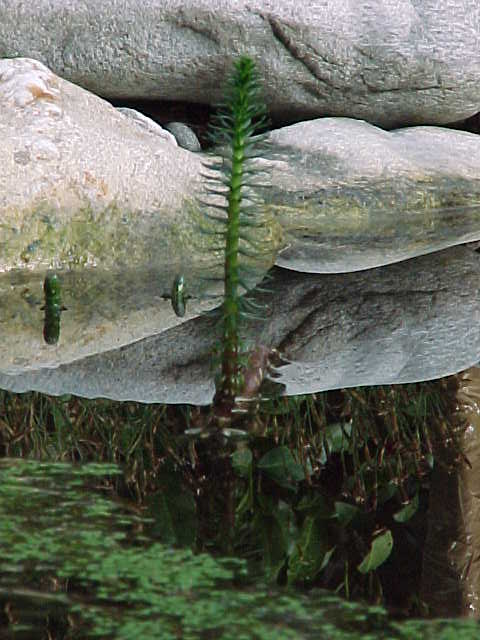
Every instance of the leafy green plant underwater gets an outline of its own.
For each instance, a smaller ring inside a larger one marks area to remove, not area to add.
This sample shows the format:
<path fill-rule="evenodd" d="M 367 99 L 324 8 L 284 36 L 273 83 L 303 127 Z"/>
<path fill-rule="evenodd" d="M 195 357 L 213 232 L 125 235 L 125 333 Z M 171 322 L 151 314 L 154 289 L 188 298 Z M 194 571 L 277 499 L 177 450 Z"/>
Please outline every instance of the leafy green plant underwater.
<path fill-rule="evenodd" d="M 261 581 L 249 581 L 246 561 L 232 558 L 214 558 L 209 554 L 193 554 L 190 549 L 172 549 L 175 531 L 190 533 L 185 519 L 172 521 L 164 510 L 158 521 L 159 533 L 163 533 L 162 541 L 147 534 L 151 521 L 139 512 L 125 511 L 125 506 L 108 498 L 98 488 L 120 474 L 117 465 L 95 463 L 72 468 L 70 464 L 29 460 L 0 460 L 0 609 L 0 637 L 66 639 L 102 638 L 155 640 L 159 639 L 276 640 L 336 638 L 343 640 L 394 640 L 476 638 L 479 630 L 474 621 L 429 622 L 409 620 L 401 623 L 390 620 L 384 608 L 345 601 L 323 590 L 308 592 L 278 589 Z M 164 492 L 163 508 L 178 506 L 171 513 L 180 514 L 178 492 L 171 481 L 171 489 Z"/>

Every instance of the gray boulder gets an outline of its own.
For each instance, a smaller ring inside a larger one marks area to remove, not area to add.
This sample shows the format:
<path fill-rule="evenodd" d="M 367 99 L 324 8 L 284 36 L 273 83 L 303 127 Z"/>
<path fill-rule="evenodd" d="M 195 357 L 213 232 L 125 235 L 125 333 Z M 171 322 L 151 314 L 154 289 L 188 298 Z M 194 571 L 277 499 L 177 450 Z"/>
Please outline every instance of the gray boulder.
<path fill-rule="evenodd" d="M 201 208 L 194 196 L 204 196 L 206 155 L 182 150 L 160 126 L 135 112 L 121 113 L 101 99 L 54 75 L 39 62 L 24 59 L 0 60 L 1 129 L 4 157 L 0 173 L 0 214 L 4 224 L 0 249 L 0 321 L 3 339 L 0 344 L 0 371 L 9 375 L 67 363 L 167 331 L 219 304 L 220 285 L 208 279 L 221 273 L 220 254 L 210 246 L 215 240 L 198 232 Z M 251 282 L 261 279 L 273 263 L 306 272 L 345 272 L 378 266 L 480 238 L 479 184 L 480 156 L 476 135 L 429 127 L 386 132 L 359 120 L 326 118 L 274 130 L 269 137 L 270 156 L 257 161 L 259 171 L 266 172 L 269 188 L 257 188 L 265 254 Z M 43 341 L 43 280 L 49 269 L 60 273 L 64 307 L 60 337 L 54 347 Z M 176 317 L 168 297 L 177 273 L 185 274 L 189 299 L 185 318 Z"/>
<path fill-rule="evenodd" d="M 386 0 L 382 3 L 298 1 L 272 3 L 265 0 L 181 0 L 103 0 L 84 0 L 80 5 L 74 0 L 36 0 L 19 4 L 17 0 L 0 1 L 0 57 L 36 57 L 57 74 L 109 99 L 179 100 L 212 105 L 221 98 L 222 85 L 235 57 L 243 53 L 251 55 L 259 64 L 269 111 L 277 121 L 295 121 L 327 115 L 360 118 L 387 128 L 415 124 L 440 124 L 460 120 L 477 112 L 480 99 L 480 6 L 476 0 L 437 0 L 433 2 Z"/>
<path fill-rule="evenodd" d="M 0 249 L 0 324 L 2 331 L 0 358 L 2 370 L 11 373 L 41 366 L 53 366 L 93 353 L 126 344 L 184 321 L 175 316 L 168 298 L 176 273 L 188 273 L 188 285 L 197 296 L 189 304 L 186 318 L 219 304 L 211 285 L 202 298 L 206 272 L 212 276 L 218 259 L 210 257 L 213 238 L 197 233 L 199 207 L 194 197 L 203 191 L 201 172 L 205 172 L 200 156 L 181 149 L 169 133 L 142 118 L 126 116 L 100 98 L 60 78 L 36 60 L 20 59 L 0 59 L 0 132 L 2 139 L 2 161 L 0 169 L 0 218 L 3 222 Z M 43 280 L 49 269 L 61 273 L 65 311 L 62 316 L 62 339 L 54 350 L 44 343 L 42 333 Z M 278 222 L 266 223 L 265 236 L 272 248 L 258 277 L 272 266 L 281 238 Z"/>
<path fill-rule="evenodd" d="M 176 138 L 172 133 L 168 131 L 166 127 L 162 127 L 157 123 L 137 110 L 126 107 L 117 107 L 117 110 L 124 115 L 132 119 L 137 125 L 158 136 L 165 141 L 169 142 L 175 146 L 178 146 Z"/>
<path fill-rule="evenodd" d="M 387 132 L 363 121 L 343 118 L 325 118 L 300 123 L 271 132 L 268 139 L 271 145 L 270 186 L 264 194 L 270 209 L 282 226 L 288 248 L 282 250 L 276 261 L 277 265 L 305 272 L 329 273 L 353 271 L 382 265 L 439 250 L 451 245 L 480 240 L 480 147 L 478 135 L 439 127 L 412 127 Z"/>

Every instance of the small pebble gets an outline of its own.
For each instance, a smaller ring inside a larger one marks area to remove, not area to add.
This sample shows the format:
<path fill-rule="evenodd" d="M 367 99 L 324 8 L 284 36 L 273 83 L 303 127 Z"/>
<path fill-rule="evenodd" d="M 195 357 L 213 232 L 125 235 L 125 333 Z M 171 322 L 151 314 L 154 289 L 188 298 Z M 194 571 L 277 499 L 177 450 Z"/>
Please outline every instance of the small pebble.
<path fill-rule="evenodd" d="M 175 136 L 177 143 L 180 147 L 193 152 L 201 151 L 201 146 L 197 137 L 193 130 L 185 124 L 180 122 L 171 122 L 161 126 Z"/>

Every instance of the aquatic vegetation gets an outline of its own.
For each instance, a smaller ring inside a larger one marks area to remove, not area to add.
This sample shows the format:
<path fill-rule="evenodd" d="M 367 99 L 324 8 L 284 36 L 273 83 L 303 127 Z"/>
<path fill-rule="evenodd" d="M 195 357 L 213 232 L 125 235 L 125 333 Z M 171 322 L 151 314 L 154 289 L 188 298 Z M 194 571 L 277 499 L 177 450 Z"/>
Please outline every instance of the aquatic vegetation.
<path fill-rule="evenodd" d="M 175 278 L 172 286 L 171 297 L 172 306 L 175 312 L 178 317 L 184 317 L 186 310 L 186 299 L 187 297 L 185 291 L 185 279 L 183 275 L 177 275 Z"/>
<path fill-rule="evenodd" d="M 200 229 L 201 233 L 212 235 L 218 239 L 218 246 L 223 252 L 223 270 L 224 298 L 221 317 L 221 336 L 218 348 L 220 371 L 217 376 L 213 411 L 216 419 L 224 425 L 231 422 L 237 396 L 244 392 L 246 384 L 246 369 L 252 366 L 248 361 L 248 353 L 242 338 L 242 324 L 250 318 L 257 318 L 266 310 L 256 308 L 245 294 L 249 291 L 249 277 L 254 269 L 254 260 L 262 255 L 263 249 L 261 241 L 262 218 L 259 209 L 255 188 L 258 184 L 259 169 L 254 166 L 263 140 L 262 131 L 268 122 L 265 104 L 262 99 L 260 81 L 253 61 L 247 57 L 241 57 L 235 64 L 233 73 L 226 87 L 224 100 L 209 129 L 210 140 L 214 147 L 215 156 L 206 166 L 207 193 L 216 201 L 201 201 L 204 217 Z"/>
<path fill-rule="evenodd" d="M 0 602 L 4 612 L 0 625 L 1 637 L 114 638 L 129 640 L 133 637 L 200 640 L 209 637 L 225 640 L 275 640 L 332 638 L 340 640 L 411 639 L 417 638 L 446 640 L 452 636 L 472 637 L 479 625 L 473 621 L 425 622 L 420 621 L 390 622 L 384 608 L 346 601 L 324 590 L 314 590 L 309 593 L 274 588 L 249 577 L 245 561 L 202 554 L 194 555 L 190 549 L 176 549 L 156 541 L 149 535 L 149 519 L 102 495 L 97 487 L 108 476 L 118 475 L 119 469 L 113 465 L 98 464 L 78 465 L 4 459 L 0 464 Z"/>
<path fill-rule="evenodd" d="M 246 560 L 251 574 L 270 586 L 326 588 L 348 598 L 366 598 L 398 607 L 404 612 L 420 614 L 417 592 L 421 562 L 432 445 L 445 438 L 450 390 L 441 382 L 405 386 L 356 389 L 311 396 L 272 399 L 261 404 L 256 415 L 261 434 L 221 443 L 221 438 L 189 439 L 184 434 L 208 408 L 156 406 L 69 397 L 51 398 L 35 393 L 18 395 L 1 392 L 0 450 L 3 454 L 62 461 L 116 463 L 124 468 L 124 476 L 115 475 L 105 486 L 115 494 L 136 499 L 151 519 L 150 529 L 156 542 L 195 551 L 227 554 Z"/>
<path fill-rule="evenodd" d="M 45 311 L 43 335 L 46 343 L 50 345 L 56 344 L 59 340 L 60 332 L 61 314 L 66 308 L 62 305 L 61 294 L 61 286 L 59 278 L 56 273 L 46 275 L 44 282 L 44 288 L 45 304 L 41 308 Z"/>

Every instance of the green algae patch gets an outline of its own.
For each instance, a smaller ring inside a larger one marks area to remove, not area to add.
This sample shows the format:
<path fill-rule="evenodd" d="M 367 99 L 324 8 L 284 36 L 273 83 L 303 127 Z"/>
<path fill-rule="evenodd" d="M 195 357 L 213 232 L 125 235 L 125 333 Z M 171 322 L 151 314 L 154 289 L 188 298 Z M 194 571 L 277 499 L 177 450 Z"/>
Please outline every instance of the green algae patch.
<path fill-rule="evenodd" d="M 160 265 L 167 265 L 173 260 L 179 268 L 210 261 L 215 258 L 216 239 L 211 235 L 200 232 L 202 214 L 199 205 L 192 200 L 185 199 L 182 214 L 159 210 L 139 212 L 129 211 L 113 203 L 96 212 L 90 205 L 73 212 L 56 211 L 45 203 L 27 212 L 7 212 L 0 226 L 2 237 L 0 245 L 0 272 L 18 269 L 38 270 L 55 269 L 76 269 L 84 267 L 95 267 L 107 270 L 114 270 L 140 268 L 147 269 Z M 271 267 L 276 253 L 284 246 L 282 229 L 274 217 L 270 217 L 259 231 L 266 252 L 270 257 L 268 262 Z"/>
<path fill-rule="evenodd" d="M 449 211 L 456 212 L 457 224 L 462 225 L 463 219 L 462 212 L 466 209 L 480 207 L 480 184 L 468 183 L 462 185 L 454 180 L 437 180 L 425 178 L 418 181 L 400 179 L 393 185 L 382 182 L 367 181 L 349 186 L 327 188 L 301 193 L 273 192 L 268 205 L 273 215 L 276 215 L 287 237 L 294 231 L 303 231 L 312 235 L 331 234 L 343 236 L 346 241 L 356 233 L 368 234 L 373 238 L 380 228 L 391 236 L 413 236 L 423 227 L 433 229 L 442 222 L 442 212 Z"/>
<path fill-rule="evenodd" d="M 94 211 L 90 206 L 81 208 L 70 215 L 65 211 L 56 211 L 46 205 L 42 205 L 31 211 L 5 217 L 9 221 L 2 224 L 1 270 L 22 269 L 63 269 L 85 267 L 98 267 L 108 270 L 138 267 L 146 267 L 178 255 L 180 250 L 187 244 L 179 231 L 182 225 L 185 234 L 185 227 L 160 210 L 148 212 L 132 212 L 119 207 L 114 203 L 99 211 Z"/>

